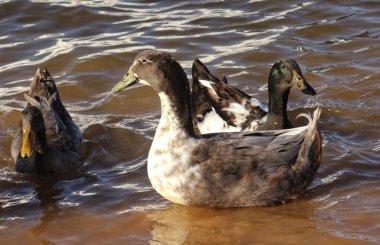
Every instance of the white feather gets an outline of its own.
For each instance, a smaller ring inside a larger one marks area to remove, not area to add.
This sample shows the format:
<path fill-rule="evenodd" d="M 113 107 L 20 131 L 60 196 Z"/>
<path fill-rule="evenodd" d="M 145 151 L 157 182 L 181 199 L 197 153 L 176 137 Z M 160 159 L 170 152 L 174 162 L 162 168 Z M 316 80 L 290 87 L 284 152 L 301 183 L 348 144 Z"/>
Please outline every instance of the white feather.
<path fill-rule="evenodd" d="M 207 80 L 201 79 L 198 81 L 204 86 L 208 88 L 211 88 L 212 90 L 212 88 L 211 84 L 215 84 L 212 82 Z"/>
<path fill-rule="evenodd" d="M 240 132 L 241 128 L 240 127 L 236 127 L 229 125 L 216 113 L 214 109 L 213 110 L 207 113 L 204 117 L 202 122 L 198 122 L 197 125 L 198 128 L 202 135 L 203 134 L 211 133 L 224 132 Z"/>
<path fill-rule="evenodd" d="M 247 119 L 247 117 L 249 114 L 248 110 L 241 104 L 239 103 L 234 102 L 229 104 L 229 107 L 221 109 L 224 111 L 225 111 L 231 115 L 231 114 L 235 116 L 235 124 L 239 125 L 244 123 Z"/>

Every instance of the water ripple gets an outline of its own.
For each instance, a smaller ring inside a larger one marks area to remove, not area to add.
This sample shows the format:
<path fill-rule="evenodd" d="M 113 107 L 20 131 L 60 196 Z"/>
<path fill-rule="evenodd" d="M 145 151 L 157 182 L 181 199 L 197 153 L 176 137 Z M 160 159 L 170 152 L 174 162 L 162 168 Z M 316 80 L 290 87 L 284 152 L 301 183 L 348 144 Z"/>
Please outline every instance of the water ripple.
<path fill-rule="evenodd" d="M 113 0 L 106 1 L 32 0 L 21 4 L 14 1 L 1 1 L 0 65 L 1 82 L 0 87 L 0 164 L 0 205 L 4 211 L 1 215 L 0 236 L 11 243 L 18 244 L 33 243 L 96 243 L 101 239 L 116 243 L 162 243 L 174 241 L 215 244 L 222 239 L 222 243 L 290 243 L 305 244 L 312 238 L 321 243 L 328 241 L 339 244 L 380 241 L 378 230 L 380 213 L 379 184 L 380 141 L 378 136 L 380 111 L 378 57 L 380 32 L 377 1 L 292 2 L 278 2 L 274 5 L 269 1 L 254 0 L 246 2 L 210 1 L 203 2 L 173 1 L 146 2 Z M 320 121 L 323 138 L 323 159 L 315 179 L 305 194 L 296 201 L 282 206 L 260 209 L 216 210 L 172 205 L 152 189 L 146 171 L 147 155 L 160 115 L 159 99 L 152 89 L 141 86 L 129 89 L 117 96 L 111 95 L 110 89 L 124 74 L 139 50 L 155 48 L 171 52 L 181 63 L 190 79 L 192 61 L 197 56 L 218 76 L 227 75 L 232 84 L 267 102 L 267 81 L 270 68 L 276 60 L 294 58 L 299 63 L 306 78 L 318 93 L 315 97 L 306 96 L 293 89 L 289 101 L 289 116 L 292 121 L 298 114 L 319 106 L 323 109 Z M 83 173 L 70 179 L 53 181 L 15 173 L 10 148 L 20 116 L 20 111 L 27 105 L 22 95 L 26 91 L 38 66 L 47 66 L 55 78 L 62 99 L 84 136 L 82 159 L 84 163 Z M 106 232 L 99 228 L 111 226 Z M 268 232 L 278 236 L 265 236 Z"/>

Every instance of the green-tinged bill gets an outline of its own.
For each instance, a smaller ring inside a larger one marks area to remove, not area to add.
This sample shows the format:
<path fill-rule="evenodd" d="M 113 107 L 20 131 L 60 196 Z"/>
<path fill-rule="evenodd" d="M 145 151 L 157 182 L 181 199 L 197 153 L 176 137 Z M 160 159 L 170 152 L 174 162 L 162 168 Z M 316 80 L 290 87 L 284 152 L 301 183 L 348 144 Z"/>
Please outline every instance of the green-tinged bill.
<path fill-rule="evenodd" d="M 135 83 L 138 82 L 138 79 L 132 71 L 130 71 L 123 77 L 124 78 L 120 81 L 113 87 L 112 92 L 112 93 L 116 93 Z"/>

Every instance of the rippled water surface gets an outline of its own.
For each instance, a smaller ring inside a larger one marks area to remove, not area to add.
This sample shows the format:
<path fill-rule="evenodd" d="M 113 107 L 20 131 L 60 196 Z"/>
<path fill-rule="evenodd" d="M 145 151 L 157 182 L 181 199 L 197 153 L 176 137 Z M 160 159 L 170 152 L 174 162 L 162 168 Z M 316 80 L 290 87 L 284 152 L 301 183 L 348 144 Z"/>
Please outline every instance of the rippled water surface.
<path fill-rule="evenodd" d="M 380 148 L 379 117 L 380 19 L 378 1 L 208 1 L 201 3 L 178 1 L 111 1 L 0 1 L 0 243 L 7 244 L 226 244 L 357 244 L 380 243 Z M 294 90 L 289 100 L 292 120 L 300 112 L 310 110 L 318 105 L 322 108 L 321 125 L 324 140 L 323 161 L 314 181 L 301 198 L 285 205 L 265 208 L 215 209 L 175 205 L 167 201 L 153 190 L 147 177 L 146 168 L 147 155 L 160 115 L 159 97 L 149 88 L 141 86 L 127 90 L 115 97 L 110 92 L 111 88 L 125 74 L 137 52 L 150 48 L 160 49 L 172 53 L 190 75 L 192 60 L 197 56 L 218 76 L 226 74 L 231 83 L 263 100 L 267 100 L 267 92 L 261 88 L 266 82 L 270 66 L 278 59 L 295 58 L 300 64 L 306 78 L 319 94 L 314 97 L 305 96 Z M 47 66 L 56 81 L 63 101 L 84 135 L 82 158 L 84 162 L 83 174 L 62 180 L 55 180 L 15 173 L 9 149 L 22 111 L 26 103 L 22 95 L 26 91 L 37 68 Z"/>

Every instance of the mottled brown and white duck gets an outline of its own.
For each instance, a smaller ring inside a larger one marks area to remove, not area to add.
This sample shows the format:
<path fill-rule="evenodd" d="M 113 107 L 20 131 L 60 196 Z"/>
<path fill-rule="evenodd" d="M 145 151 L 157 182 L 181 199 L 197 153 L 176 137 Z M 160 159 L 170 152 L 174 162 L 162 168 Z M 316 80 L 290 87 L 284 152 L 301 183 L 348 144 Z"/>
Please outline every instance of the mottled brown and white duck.
<path fill-rule="evenodd" d="M 319 108 L 314 111 L 313 116 L 305 115 L 309 122 L 306 126 L 289 129 L 277 130 L 261 130 L 253 132 L 223 133 L 196 135 L 194 131 L 190 106 L 190 90 L 186 74 L 178 62 L 170 55 L 164 52 L 153 50 L 148 50 L 138 54 L 125 76 L 111 91 L 115 93 L 135 83 L 141 83 L 150 86 L 158 93 L 161 103 L 161 117 L 149 152 L 147 165 L 149 178 L 154 189 L 164 197 L 175 203 L 187 205 L 199 205 L 215 207 L 236 207 L 270 205 L 278 203 L 283 203 L 300 195 L 312 181 L 321 162 L 322 147 L 321 135 L 317 125 L 320 114 Z"/>
<path fill-rule="evenodd" d="M 192 80 L 191 102 L 194 124 L 199 130 L 201 134 L 219 132 L 230 132 L 251 131 L 261 129 L 285 129 L 293 127 L 288 118 L 287 111 L 287 104 L 290 91 L 294 85 L 302 92 L 309 95 L 316 95 L 315 91 L 309 84 L 304 77 L 296 61 L 292 59 L 278 61 L 272 67 L 268 79 L 269 109 L 266 104 L 247 94 L 235 87 L 226 83 L 226 79 L 224 76 L 222 81 L 212 74 L 204 64 L 198 59 L 193 61 L 192 72 Z"/>

